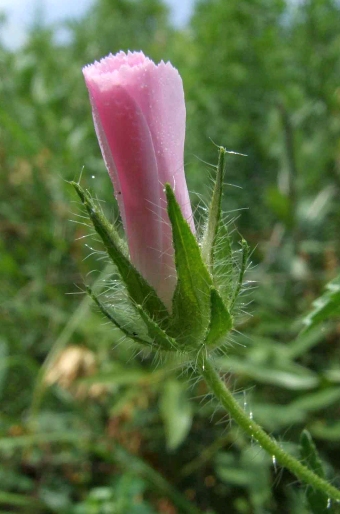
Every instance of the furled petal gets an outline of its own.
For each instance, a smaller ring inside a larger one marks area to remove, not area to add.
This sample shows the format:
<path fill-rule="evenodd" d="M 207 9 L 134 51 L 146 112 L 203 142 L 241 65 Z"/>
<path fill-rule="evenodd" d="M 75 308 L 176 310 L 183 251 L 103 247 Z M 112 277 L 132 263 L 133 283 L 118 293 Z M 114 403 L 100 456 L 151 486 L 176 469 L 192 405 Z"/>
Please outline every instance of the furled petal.
<path fill-rule="evenodd" d="M 96 129 L 102 152 L 115 189 L 125 230 L 127 234 L 131 260 L 147 280 L 151 283 L 169 308 L 176 281 L 176 274 L 174 265 L 171 230 L 166 210 L 164 185 L 167 181 L 174 190 L 183 213 L 194 231 L 191 208 L 183 168 L 183 159 L 185 128 L 185 107 L 182 81 L 176 69 L 169 63 L 161 63 L 157 66 L 141 52 L 128 53 L 120 52 L 116 56 L 111 55 L 87 67 L 83 70 L 91 101 Z"/>

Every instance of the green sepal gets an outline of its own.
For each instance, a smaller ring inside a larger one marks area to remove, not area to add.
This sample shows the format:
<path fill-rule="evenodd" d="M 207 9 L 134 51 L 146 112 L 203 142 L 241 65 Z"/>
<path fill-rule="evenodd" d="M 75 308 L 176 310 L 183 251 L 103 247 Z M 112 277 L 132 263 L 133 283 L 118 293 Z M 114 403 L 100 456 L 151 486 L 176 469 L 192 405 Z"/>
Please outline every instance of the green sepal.
<path fill-rule="evenodd" d="M 325 479 L 325 473 L 315 445 L 310 434 L 307 430 L 303 430 L 300 437 L 300 459 L 306 466 L 323 479 Z M 333 509 L 331 507 L 328 496 L 320 490 L 309 487 L 306 490 L 306 497 L 311 513 L 316 514 L 325 514 L 332 513 Z"/>
<path fill-rule="evenodd" d="M 214 253 L 212 273 L 214 285 L 218 291 L 226 305 L 229 305 L 233 296 L 234 288 L 234 276 L 233 253 L 231 245 L 231 240 L 226 223 L 220 221 L 214 247 Z"/>
<path fill-rule="evenodd" d="M 223 180 L 225 169 L 225 163 L 226 151 L 224 147 L 219 147 L 219 154 L 216 177 L 212 197 L 204 230 L 201 240 L 201 252 L 203 260 L 209 269 L 210 269 L 214 261 L 214 249 L 221 217 L 221 204 L 223 185 Z"/>
<path fill-rule="evenodd" d="M 213 286 L 210 291 L 210 300 L 211 310 L 210 321 L 206 337 L 205 338 L 204 344 L 209 347 L 217 347 L 225 341 L 226 335 L 233 329 L 233 320 L 221 297 L 216 289 Z"/>
<path fill-rule="evenodd" d="M 118 328 L 128 337 L 139 343 L 149 346 L 153 346 L 152 342 L 151 342 L 144 338 L 140 337 L 136 331 L 130 329 L 130 330 L 126 328 L 126 322 L 121 320 L 119 315 L 112 309 L 108 310 L 89 286 L 86 286 L 86 291 L 87 293 L 97 305 L 99 309 L 105 316 L 114 326 Z"/>
<path fill-rule="evenodd" d="M 160 349 L 166 351 L 175 351 L 179 349 L 178 345 L 176 340 L 166 334 L 159 325 L 150 318 L 139 304 L 136 308 L 142 319 L 147 328 L 149 337 L 153 341 L 152 346 L 156 349 Z"/>
<path fill-rule="evenodd" d="M 166 193 L 168 205 L 168 214 L 171 223 L 177 275 L 177 283 L 173 299 L 172 318 L 168 333 L 173 336 L 179 341 L 183 341 L 187 346 L 196 347 L 201 344 L 209 322 L 210 314 L 210 287 L 212 283 L 211 277 L 202 259 L 198 243 L 187 222 L 183 217 L 180 207 L 169 184 L 166 184 Z"/>
<path fill-rule="evenodd" d="M 231 312 L 233 309 L 238 297 L 242 287 L 245 273 L 247 268 L 249 253 L 249 246 L 245 239 L 242 238 L 241 243 L 241 259 L 238 277 L 238 279 L 231 298 L 230 303 L 228 306 Z"/>
<path fill-rule="evenodd" d="M 70 183 L 75 189 L 91 220 L 96 231 L 101 238 L 110 258 L 117 268 L 121 278 L 125 285 L 129 295 L 135 304 L 141 304 L 151 317 L 152 316 L 160 322 L 166 320 L 169 315 L 166 308 L 151 286 L 131 263 L 124 249 L 124 246 L 115 229 L 108 221 L 100 209 L 91 198 L 90 194 L 86 191 L 77 183 L 72 181 Z"/>
<path fill-rule="evenodd" d="M 305 317 L 303 321 L 305 325 L 303 331 L 309 330 L 333 317 L 340 315 L 340 275 L 339 275 L 326 285 L 326 291 L 318 298 L 313 303 L 313 310 Z"/>

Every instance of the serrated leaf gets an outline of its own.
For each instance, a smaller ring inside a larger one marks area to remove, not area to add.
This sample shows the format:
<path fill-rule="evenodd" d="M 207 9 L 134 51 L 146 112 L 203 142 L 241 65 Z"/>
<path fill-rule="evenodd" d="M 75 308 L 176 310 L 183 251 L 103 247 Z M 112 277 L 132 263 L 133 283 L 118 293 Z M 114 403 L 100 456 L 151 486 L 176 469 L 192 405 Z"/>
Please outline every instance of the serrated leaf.
<path fill-rule="evenodd" d="M 218 293 L 215 288 L 212 287 L 210 292 L 211 312 L 210 321 L 206 337 L 204 342 L 207 346 L 212 347 L 217 347 L 225 341 L 226 336 L 231 329 L 233 325 L 233 321 L 231 316 L 223 301 Z"/>
<path fill-rule="evenodd" d="M 161 414 L 165 427 L 167 446 L 169 450 L 175 450 L 183 441 L 189 432 L 191 425 L 193 412 L 192 411 L 192 406 L 186 394 L 186 386 L 177 380 L 171 380 L 165 381 L 163 393 L 161 398 L 160 409 Z"/>
<path fill-rule="evenodd" d="M 178 345 L 176 340 L 166 334 L 159 325 L 150 318 L 140 305 L 136 307 L 147 328 L 149 336 L 152 341 L 152 346 L 158 349 L 162 349 L 166 351 L 174 351 L 178 349 Z"/>
<path fill-rule="evenodd" d="M 70 182 L 75 189 L 84 206 L 86 209 L 96 231 L 101 238 L 104 245 L 111 259 L 117 268 L 120 275 L 126 287 L 130 297 L 135 303 L 143 306 L 150 316 L 154 317 L 158 320 L 163 321 L 167 319 L 168 315 L 168 311 L 154 290 L 151 286 L 131 263 L 125 251 L 122 242 L 114 228 L 108 221 L 100 209 L 91 198 L 90 194 L 86 191 L 76 182 Z"/>
<path fill-rule="evenodd" d="M 320 458 L 319 457 L 314 443 L 311 436 L 307 430 L 304 430 L 301 435 L 300 440 L 300 457 L 303 463 L 317 475 L 324 479 L 325 475 Z M 329 505 L 328 496 L 321 491 L 308 487 L 306 491 L 306 498 L 309 506 L 313 514 L 327 514 L 331 512 Z"/>
<path fill-rule="evenodd" d="M 212 279 L 202 259 L 198 243 L 189 226 L 183 216 L 171 187 L 167 183 L 166 192 L 169 218 L 172 226 L 172 230 L 175 255 L 175 261 L 177 273 L 177 284 L 173 300 L 173 313 L 172 324 L 170 328 L 170 332 L 178 341 L 182 338 L 188 344 L 197 347 L 201 342 L 207 328 L 210 316 L 210 287 L 212 284 Z"/>
<path fill-rule="evenodd" d="M 334 316 L 340 315 L 340 274 L 335 279 L 326 285 L 326 291 L 323 295 L 313 302 L 313 310 L 303 320 L 305 325 L 306 325 L 304 329 L 305 331 L 310 329 Z"/>
<path fill-rule="evenodd" d="M 201 252 L 203 260 L 209 269 L 212 265 L 214 260 L 214 248 L 219 226 L 221 215 L 221 203 L 223 184 L 223 179 L 225 168 L 225 161 L 226 151 L 223 147 L 219 147 L 219 156 L 217 170 L 213 193 L 208 213 L 208 216 L 201 242 Z"/>

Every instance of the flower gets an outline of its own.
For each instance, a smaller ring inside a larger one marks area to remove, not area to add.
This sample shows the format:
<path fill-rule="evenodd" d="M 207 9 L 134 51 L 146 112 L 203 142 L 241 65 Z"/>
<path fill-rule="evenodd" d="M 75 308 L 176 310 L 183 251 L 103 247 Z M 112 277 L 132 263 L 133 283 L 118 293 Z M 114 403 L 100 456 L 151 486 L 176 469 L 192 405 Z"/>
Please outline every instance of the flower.
<path fill-rule="evenodd" d="M 184 172 L 183 159 L 186 115 L 182 80 L 177 70 L 168 62 L 161 62 L 157 65 L 141 52 L 120 52 L 115 55 L 111 54 L 100 61 L 84 67 L 83 72 L 90 97 L 94 122 L 103 157 L 113 184 L 127 238 L 131 262 L 154 288 L 167 307 L 171 310 L 171 302 L 176 283 L 176 271 L 174 261 L 171 227 L 168 219 L 164 189 L 165 183 L 169 183 L 174 191 L 184 217 L 195 232 L 190 202 Z"/>

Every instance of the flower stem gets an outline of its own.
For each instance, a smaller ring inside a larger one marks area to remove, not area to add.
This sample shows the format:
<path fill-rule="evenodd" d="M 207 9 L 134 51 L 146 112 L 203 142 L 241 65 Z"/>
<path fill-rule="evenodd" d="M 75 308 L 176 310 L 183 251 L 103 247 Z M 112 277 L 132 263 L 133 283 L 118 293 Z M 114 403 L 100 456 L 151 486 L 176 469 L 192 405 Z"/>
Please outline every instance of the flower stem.
<path fill-rule="evenodd" d="M 237 402 L 209 360 L 200 352 L 197 361 L 197 365 L 201 374 L 216 397 L 219 401 L 241 428 L 261 446 L 270 455 L 275 457 L 276 461 L 288 469 L 297 477 L 302 481 L 310 485 L 314 488 L 323 491 L 329 498 L 340 501 L 340 491 L 314 473 L 292 456 L 284 451 L 281 446 L 260 427 L 256 422 L 249 418 L 247 414 Z"/>

